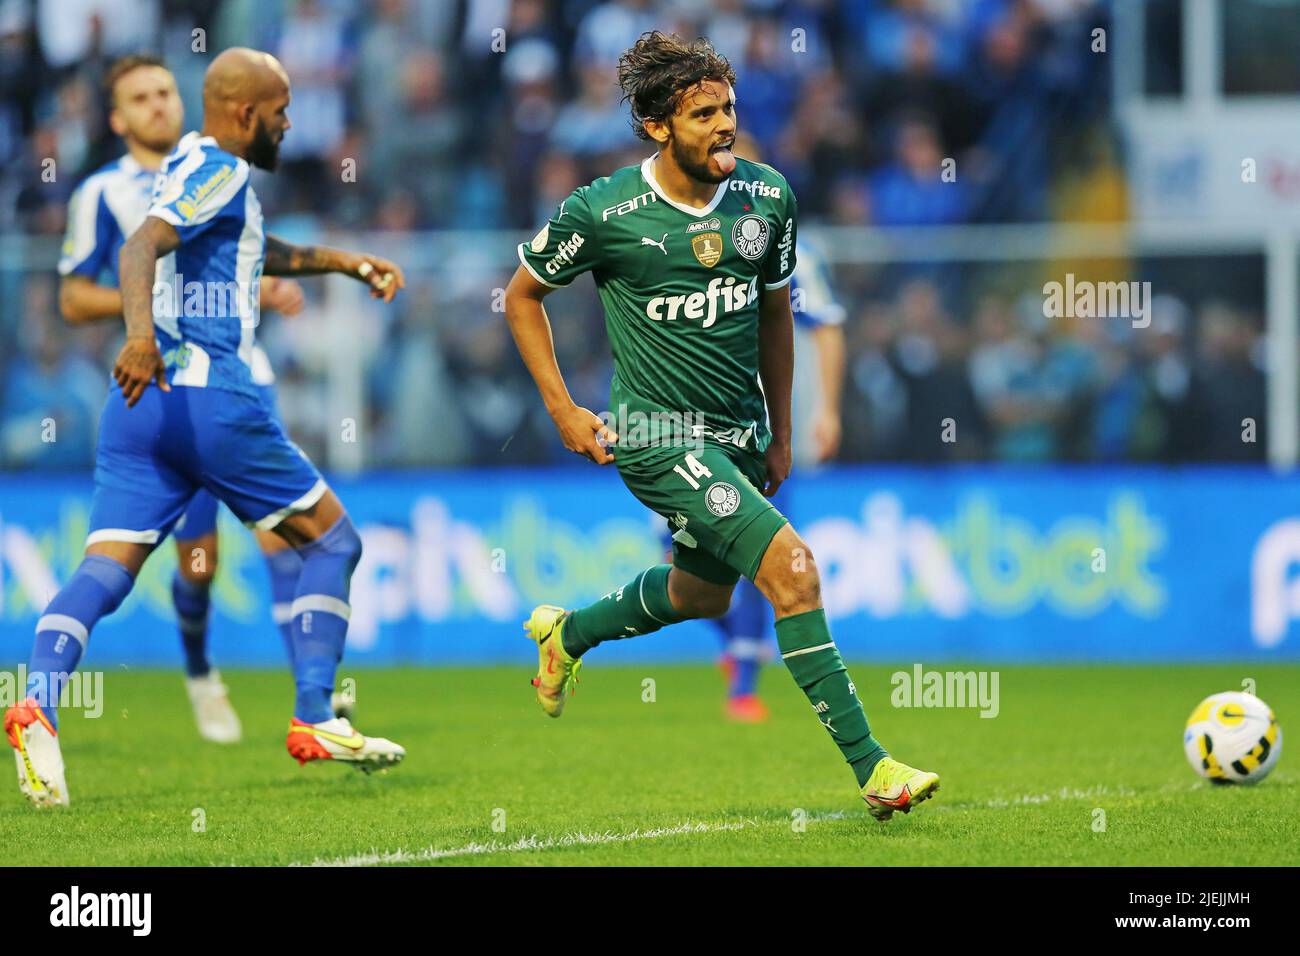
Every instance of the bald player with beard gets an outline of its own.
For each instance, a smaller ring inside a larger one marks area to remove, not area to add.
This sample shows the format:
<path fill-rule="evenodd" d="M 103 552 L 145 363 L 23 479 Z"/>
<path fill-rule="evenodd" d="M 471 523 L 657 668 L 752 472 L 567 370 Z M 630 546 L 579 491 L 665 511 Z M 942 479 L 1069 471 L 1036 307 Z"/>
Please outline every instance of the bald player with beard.
<path fill-rule="evenodd" d="M 110 104 L 109 126 L 126 144 L 127 153 L 90 174 L 79 186 L 70 203 L 67 230 L 58 269 L 60 276 L 60 308 L 65 320 L 74 325 L 120 318 L 123 310 L 116 263 L 121 246 L 143 221 L 150 203 L 154 178 L 165 157 L 175 148 L 182 131 L 183 107 L 173 74 L 157 56 L 130 55 L 115 62 L 108 71 L 105 84 Z M 241 738 L 241 724 L 208 651 L 209 593 L 218 568 L 217 501 L 209 491 L 198 491 L 173 531 L 178 560 L 171 587 L 184 657 L 187 690 L 200 736 L 215 743 L 234 743 Z M 269 531 L 253 532 L 268 567 L 276 621 L 288 648 L 290 640 L 288 621 L 284 621 L 300 571 L 297 556 L 280 537 Z M 303 302 L 302 288 L 295 280 L 263 277 L 260 286 L 261 307 L 289 316 L 300 312 Z M 277 409 L 275 377 L 265 352 L 255 344 L 249 356 L 253 381 L 268 407 Z"/>
<path fill-rule="evenodd" d="M 389 740 L 361 735 L 345 717 L 333 717 L 330 700 L 348 626 L 350 579 L 362 552 L 360 538 L 339 500 L 304 454 L 290 441 L 253 383 L 249 362 L 258 318 L 261 275 L 344 274 L 367 284 L 373 297 L 389 303 L 405 283 L 400 267 L 379 257 L 316 246 L 295 246 L 264 234 L 260 205 L 249 181 L 251 166 L 273 171 L 289 124 L 290 82 L 279 61 L 260 51 L 236 47 L 217 56 L 205 75 L 203 129 L 184 136 L 160 168 L 144 222 L 123 245 L 118 260 L 126 340 L 114 366 L 114 382 L 101 417 L 90 525 L 84 560 L 38 620 L 25 699 L 4 714 L 5 733 L 14 750 L 21 791 L 37 806 L 67 805 L 68 792 L 58 734 L 57 702 L 97 622 L 121 605 L 148 556 L 173 529 L 197 492 L 205 488 L 251 527 L 278 534 L 302 562 L 289 616 L 296 698 L 285 747 L 299 763 L 332 758 L 368 771 L 397 764 L 406 751 Z M 206 294 L 184 296 L 196 281 Z"/>

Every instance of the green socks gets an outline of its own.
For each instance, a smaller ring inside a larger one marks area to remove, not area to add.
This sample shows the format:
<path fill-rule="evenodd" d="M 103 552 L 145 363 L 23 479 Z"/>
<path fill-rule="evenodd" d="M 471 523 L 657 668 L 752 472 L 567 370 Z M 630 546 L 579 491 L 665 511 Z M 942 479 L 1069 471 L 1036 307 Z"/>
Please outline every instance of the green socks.
<path fill-rule="evenodd" d="M 865 784 L 875 766 L 887 753 L 871 735 L 867 718 L 838 651 L 833 643 L 823 609 L 820 608 L 777 620 L 775 626 L 779 650 L 786 665 L 795 681 L 807 696 L 819 719 L 854 770 L 860 787 Z"/>
<path fill-rule="evenodd" d="M 779 619 L 775 626 L 778 645 L 786 666 L 855 773 L 859 786 L 864 786 L 879 760 L 888 754 L 871 735 L 866 715 L 839 653 L 832 640 L 823 608 Z M 672 565 L 660 564 L 642 572 L 628 584 L 608 594 L 595 603 L 568 614 L 562 634 L 564 649 L 575 659 L 605 641 L 651 633 L 686 618 L 674 610 L 668 592 L 668 577 Z"/>
<path fill-rule="evenodd" d="M 622 639 L 654 632 L 667 625 L 687 619 L 673 609 L 668 592 L 668 576 L 672 565 L 660 564 L 642 572 L 628 584 L 608 594 L 593 604 L 573 612 L 567 617 L 562 634 L 564 649 L 575 659 L 605 640 Z"/>

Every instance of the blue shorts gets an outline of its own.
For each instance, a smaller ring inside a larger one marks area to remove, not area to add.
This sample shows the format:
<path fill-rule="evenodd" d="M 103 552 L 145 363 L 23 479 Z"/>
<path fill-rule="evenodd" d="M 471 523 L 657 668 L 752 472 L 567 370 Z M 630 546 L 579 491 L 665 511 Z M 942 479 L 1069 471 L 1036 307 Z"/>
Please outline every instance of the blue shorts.
<path fill-rule="evenodd" d="M 207 489 L 199 489 L 173 529 L 174 538 L 179 541 L 193 541 L 215 533 L 217 525 L 218 501 Z M 272 411 L 273 415 L 279 422 L 277 394 L 274 384 L 255 386 L 263 401 Z"/>
<path fill-rule="evenodd" d="M 198 492 L 205 490 L 222 502 L 246 525 L 270 530 L 287 516 L 310 508 L 329 490 L 320 473 L 289 438 L 264 399 L 222 389 L 176 386 L 166 393 L 151 385 L 134 408 L 128 409 L 119 389 L 112 388 L 100 421 L 88 545 L 104 540 L 156 544 L 174 529 Z M 183 528 L 186 539 L 198 538 L 195 525 Z M 215 524 L 215 502 L 209 519 Z"/>

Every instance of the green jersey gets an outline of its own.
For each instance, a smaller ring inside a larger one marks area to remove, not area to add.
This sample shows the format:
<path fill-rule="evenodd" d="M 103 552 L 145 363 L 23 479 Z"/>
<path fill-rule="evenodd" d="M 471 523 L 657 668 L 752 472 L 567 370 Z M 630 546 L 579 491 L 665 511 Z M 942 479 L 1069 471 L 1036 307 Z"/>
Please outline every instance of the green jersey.
<path fill-rule="evenodd" d="M 551 287 L 563 287 L 590 269 L 602 302 L 615 365 L 608 422 L 619 435 L 618 449 L 626 449 L 708 439 L 752 452 L 765 450 L 770 438 L 758 375 L 758 325 L 760 296 L 789 282 L 795 267 L 797 205 L 788 183 L 774 168 L 736 157 L 736 167 L 705 207 L 697 208 L 671 201 L 655 179 L 652 157 L 573 191 L 531 241 L 519 245 L 520 261 L 537 280 Z"/>

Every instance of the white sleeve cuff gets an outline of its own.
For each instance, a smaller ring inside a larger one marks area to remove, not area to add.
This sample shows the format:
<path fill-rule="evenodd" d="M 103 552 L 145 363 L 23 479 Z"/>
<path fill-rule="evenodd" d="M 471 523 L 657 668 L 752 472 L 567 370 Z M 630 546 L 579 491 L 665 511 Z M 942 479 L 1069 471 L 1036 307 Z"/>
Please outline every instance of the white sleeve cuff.
<path fill-rule="evenodd" d="M 520 243 L 517 248 L 517 252 L 521 263 L 532 276 L 539 282 L 551 288 L 558 289 L 567 287 L 567 284 L 557 284 L 542 277 L 532 266 L 527 260 L 524 254 L 524 249 L 525 243 Z"/>

